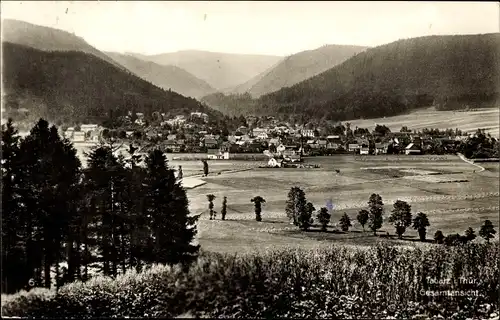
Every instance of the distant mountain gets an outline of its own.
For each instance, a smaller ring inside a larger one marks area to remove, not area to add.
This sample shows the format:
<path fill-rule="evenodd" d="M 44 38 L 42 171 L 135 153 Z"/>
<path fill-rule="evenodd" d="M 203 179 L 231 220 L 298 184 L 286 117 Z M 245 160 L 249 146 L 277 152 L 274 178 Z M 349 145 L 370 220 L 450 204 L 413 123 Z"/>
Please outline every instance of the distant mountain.
<path fill-rule="evenodd" d="M 252 99 L 249 93 L 239 94 L 226 94 L 219 92 L 202 97 L 201 101 L 211 107 L 211 108 L 229 116 L 250 115 L 257 115 L 261 112 L 261 108 L 259 107 L 258 100 Z"/>
<path fill-rule="evenodd" d="M 247 93 L 251 94 L 250 93 L 252 88 L 256 85 L 264 78 L 275 68 L 282 63 L 285 58 L 283 58 L 269 68 L 264 71 L 246 82 L 236 86 L 237 87 L 226 88 L 225 90 L 221 90 L 222 93 L 227 94 L 237 94 L 235 95 Z"/>
<path fill-rule="evenodd" d="M 94 55 L 77 51 L 61 51 L 49 52 L 7 42 L 2 42 L 2 73 L 3 96 L 7 111 L 12 113 L 13 109 L 27 108 L 34 117 L 42 116 L 52 121 L 62 121 L 67 123 L 84 122 L 102 122 L 112 116 L 126 115 L 129 110 L 135 112 L 144 112 L 146 116 L 151 115 L 154 111 L 169 113 L 188 113 L 192 111 L 202 111 L 211 115 L 217 114 L 194 99 L 187 98 L 172 91 L 165 91 L 138 77 Z"/>
<path fill-rule="evenodd" d="M 25 46 L 44 51 L 78 51 L 91 54 L 113 64 L 117 65 L 117 63 L 100 51 L 90 45 L 82 38 L 65 31 L 53 28 L 36 25 L 22 21 L 10 19 L 4 19 L 1 24 L 2 28 L 2 42 L 8 42 Z"/>
<path fill-rule="evenodd" d="M 104 52 L 110 57 L 136 75 L 159 87 L 167 90 L 170 89 L 185 96 L 198 98 L 214 92 L 217 91 L 206 82 L 197 78 L 188 72 L 176 66 L 167 66 L 144 60 L 130 55 L 111 52 Z"/>
<path fill-rule="evenodd" d="M 251 99 L 246 95 L 213 95 L 203 98 L 220 111 L 228 113 L 235 112 L 303 118 L 313 117 L 335 120 L 344 120 L 373 118 L 403 114 L 415 109 L 433 105 L 440 110 L 495 106 L 500 105 L 500 87 L 497 82 L 500 77 L 500 32 L 491 34 L 440 36 L 430 36 L 401 40 L 388 44 L 365 50 L 339 65 L 320 74 L 291 86 L 263 96 L 258 99 Z"/>
<path fill-rule="evenodd" d="M 270 70 L 257 76 L 249 81 L 235 88 L 234 93 L 242 93 L 247 92 L 254 97 L 260 97 L 261 95 L 276 91 L 282 88 L 291 86 L 302 81 L 321 73 L 345 61 L 360 52 L 364 51 L 367 47 L 358 46 L 336 45 L 326 45 L 314 50 L 303 51 L 285 58 Z"/>
<path fill-rule="evenodd" d="M 247 81 L 256 76 L 278 62 L 283 58 L 278 56 L 260 55 L 234 54 L 192 50 L 188 50 L 149 56 L 140 55 L 136 55 L 136 57 L 149 60 L 162 65 L 173 65 L 183 69 L 192 74 L 196 77 L 205 81 L 218 90 L 223 90 L 226 88 L 234 87 Z"/>

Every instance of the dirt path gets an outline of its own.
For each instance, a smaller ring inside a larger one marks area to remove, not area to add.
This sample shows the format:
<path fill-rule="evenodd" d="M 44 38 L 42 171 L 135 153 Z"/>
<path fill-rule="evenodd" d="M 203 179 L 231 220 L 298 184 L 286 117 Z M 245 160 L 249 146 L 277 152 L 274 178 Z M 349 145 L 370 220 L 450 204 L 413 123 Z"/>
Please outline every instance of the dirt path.
<path fill-rule="evenodd" d="M 473 172 L 478 173 L 485 171 L 486 169 L 483 167 L 474 163 L 474 162 L 466 158 L 463 154 L 459 153 L 457 153 L 458 157 L 465 162 L 474 166 L 478 167 L 480 170 L 476 172 L 476 171 Z"/>

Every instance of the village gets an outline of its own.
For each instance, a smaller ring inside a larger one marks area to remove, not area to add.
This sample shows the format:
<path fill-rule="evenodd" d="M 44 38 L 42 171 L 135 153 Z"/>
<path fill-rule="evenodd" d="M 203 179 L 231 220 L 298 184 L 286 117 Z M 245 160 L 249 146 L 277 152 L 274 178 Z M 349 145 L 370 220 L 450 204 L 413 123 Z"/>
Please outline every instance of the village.
<path fill-rule="evenodd" d="M 350 128 L 348 123 L 338 123 L 332 128 L 325 128 L 308 124 L 294 124 L 277 120 L 272 117 L 260 117 L 250 116 L 238 121 L 247 123 L 229 131 L 227 124 L 213 123 L 206 114 L 199 112 L 191 112 L 189 116 L 179 115 L 166 119 L 164 114 L 152 115 L 159 120 L 147 122 L 142 113 L 137 113 L 133 118 L 130 114 L 125 119 L 124 124 L 117 128 L 108 128 L 95 124 L 82 124 L 78 127 L 60 127 L 60 134 L 74 143 L 97 143 L 103 139 L 113 139 L 124 142 L 158 147 L 169 153 L 205 153 L 207 159 L 232 159 L 235 155 L 243 153 L 261 154 L 265 151 L 268 158 L 285 159 L 291 162 L 301 161 L 301 156 L 331 155 L 348 153 L 361 155 L 402 154 L 410 155 L 455 153 L 458 144 L 469 136 L 457 129 L 450 130 L 425 129 L 421 132 L 408 130 L 405 126 L 398 132 L 391 132 L 385 125 L 378 125 L 372 132 L 363 128 Z"/>

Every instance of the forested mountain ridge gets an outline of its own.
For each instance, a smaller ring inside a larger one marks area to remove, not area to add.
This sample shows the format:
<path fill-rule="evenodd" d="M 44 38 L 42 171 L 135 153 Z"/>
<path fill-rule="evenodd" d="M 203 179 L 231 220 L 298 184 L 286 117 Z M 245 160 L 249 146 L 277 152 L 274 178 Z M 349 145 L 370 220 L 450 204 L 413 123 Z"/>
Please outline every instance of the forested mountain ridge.
<path fill-rule="evenodd" d="M 498 103 L 500 88 L 498 79 L 500 74 L 500 32 L 491 34 L 440 36 L 430 36 L 401 40 L 364 51 L 336 67 L 295 85 L 289 88 L 285 88 L 261 97 L 257 103 L 260 111 L 272 114 L 281 114 L 300 113 L 340 120 L 396 115 L 422 106 L 435 105 L 440 109 L 462 108 L 468 106 L 493 106 Z"/>
<path fill-rule="evenodd" d="M 321 73 L 341 63 L 367 48 L 368 47 L 343 45 L 326 45 L 319 48 L 300 52 L 287 57 L 271 69 L 267 71 L 265 75 L 261 75 L 257 76 L 258 80 L 251 79 L 249 86 L 244 84 L 234 92 L 242 93 L 247 92 L 253 97 L 259 97 L 262 95 L 273 92 L 285 87 L 288 87 Z M 243 92 L 242 89 L 248 89 Z"/>
<path fill-rule="evenodd" d="M 194 99 L 185 97 L 175 92 L 164 90 L 128 72 L 93 55 L 81 52 L 69 51 L 59 51 L 53 52 L 43 51 L 12 43 L 2 42 L 3 58 L 2 62 L 4 102 L 7 112 L 17 108 L 26 107 L 34 117 L 45 117 L 53 121 L 73 122 L 86 121 L 101 122 L 111 116 L 125 115 L 129 111 L 144 112 L 147 117 L 155 111 L 164 112 L 187 113 L 193 111 L 200 111 L 213 114 L 212 110 Z"/>
<path fill-rule="evenodd" d="M 44 51 L 78 51 L 93 55 L 118 66 L 116 62 L 102 52 L 90 45 L 82 38 L 74 34 L 58 29 L 33 24 L 23 21 L 11 19 L 2 19 L 2 42 L 7 42 L 25 46 Z"/>
<path fill-rule="evenodd" d="M 153 84 L 166 90 L 172 89 L 171 90 L 186 96 L 198 98 L 206 95 L 217 91 L 205 81 L 198 78 L 181 68 L 171 65 L 160 65 L 156 63 L 138 58 L 130 55 L 113 52 L 104 52 L 110 57 L 136 75 L 144 79 Z"/>

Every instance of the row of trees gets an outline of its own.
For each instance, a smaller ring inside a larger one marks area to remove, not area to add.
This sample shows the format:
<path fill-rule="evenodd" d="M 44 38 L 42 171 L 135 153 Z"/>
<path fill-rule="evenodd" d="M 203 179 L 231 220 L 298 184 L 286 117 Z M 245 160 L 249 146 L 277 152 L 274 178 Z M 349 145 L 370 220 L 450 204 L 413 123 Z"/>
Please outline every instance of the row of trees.
<path fill-rule="evenodd" d="M 33 282 L 35 286 L 51 287 L 53 279 L 57 287 L 75 279 L 86 280 L 95 272 L 114 277 L 130 268 L 140 269 L 145 265 L 152 263 L 188 263 L 196 256 L 200 246 L 192 244 L 196 233 L 196 222 L 198 216 L 189 216 L 188 203 L 185 191 L 175 177 L 174 170 L 169 168 L 164 154 L 158 150 L 151 151 L 145 160 L 146 167 L 140 167 L 141 158 L 131 146 L 128 158 L 114 156 L 112 146 L 103 144 L 93 149 L 88 156 L 88 168 L 82 168 L 74 147 L 69 141 L 61 139 L 55 126 L 50 127 L 47 121 L 40 119 L 26 138 L 20 140 L 11 119 L 2 129 L 2 292 L 14 292 Z M 67 265 L 66 270 L 61 270 L 60 263 Z"/>
<path fill-rule="evenodd" d="M 419 212 L 412 218 L 411 207 L 407 202 L 398 199 L 394 204 L 387 221 L 392 224 L 399 239 L 401 240 L 408 227 L 413 227 L 418 233 L 421 241 L 426 241 L 427 229 L 430 225 L 429 219 L 425 213 Z M 302 230 L 307 230 L 313 225 L 313 213 L 316 209 L 312 203 L 307 201 L 304 191 L 298 187 L 292 187 L 288 194 L 285 211 L 292 224 L 296 225 Z M 369 199 L 367 209 L 363 209 L 358 212 L 356 219 L 365 231 L 365 224 L 376 235 L 378 230 L 382 227 L 384 220 L 383 216 L 384 210 L 384 204 L 381 196 L 377 194 L 372 194 Z M 436 243 L 455 244 L 474 240 L 476 236 L 473 229 L 469 227 L 464 236 L 455 234 L 445 237 L 439 229 L 434 236 Z M 331 218 L 328 208 L 322 207 L 317 213 L 316 217 L 322 231 L 326 231 Z M 484 224 L 479 231 L 479 235 L 489 242 L 496 232 L 491 221 L 486 220 Z M 352 225 L 350 217 L 345 212 L 339 221 L 339 225 L 342 231 L 348 231 Z"/>
<path fill-rule="evenodd" d="M 468 243 L 466 242 L 473 241 L 477 236 L 473 228 L 470 227 L 464 232 L 464 236 L 457 233 L 449 235 L 445 237 L 441 230 L 437 230 L 434 236 L 434 241 L 439 244 L 444 244 L 450 246 L 458 245 Z M 490 220 L 485 220 L 479 231 L 479 235 L 488 242 L 493 238 L 496 232 L 492 223 Z"/>
<path fill-rule="evenodd" d="M 262 221 L 262 204 L 266 202 L 266 200 L 260 196 L 255 196 L 250 200 L 254 205 L 255 217 L 256 221 Z M 216 217 L 217 212 L 214 209 L 214 201 L 216 196 L 212 194 L 207 195 L 209 214 L 209 219 L 213 221 Z M 227 198 L 225 195 L 223 198 L 221 212 L 221 220 L 225 220 L 227 212 Z"/>

